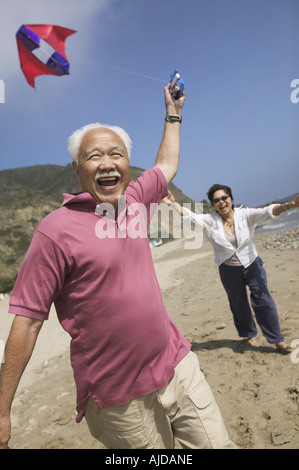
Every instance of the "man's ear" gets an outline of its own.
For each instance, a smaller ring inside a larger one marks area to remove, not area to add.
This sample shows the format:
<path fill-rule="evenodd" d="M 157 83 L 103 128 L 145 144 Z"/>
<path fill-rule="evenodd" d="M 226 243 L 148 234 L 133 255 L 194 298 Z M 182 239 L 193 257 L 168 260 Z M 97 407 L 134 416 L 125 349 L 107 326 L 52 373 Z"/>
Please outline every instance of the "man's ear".
<path fill-rule="evenodd" d="M 79 169 L 78 165 L 77 163 L 73 161 L 72 164 L 73 167 L 77 175 L 77 179 L 80 184 Z"/>

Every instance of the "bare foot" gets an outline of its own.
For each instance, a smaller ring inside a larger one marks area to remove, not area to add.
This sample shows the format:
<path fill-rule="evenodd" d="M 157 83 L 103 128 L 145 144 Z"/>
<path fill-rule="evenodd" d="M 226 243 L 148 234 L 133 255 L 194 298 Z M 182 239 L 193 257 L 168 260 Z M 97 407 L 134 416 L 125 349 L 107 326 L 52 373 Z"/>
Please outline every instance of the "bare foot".
<path fill-rule="evenodd" d="M 250 346 L 256 346 L 257 341 L 256 337 L 251 337 L 253 338 L 249 338 L 248 341 L 247 341 Z"/>
<path fill-rule="evenodd" d="M 276 347 L 279 352 L 285 354 L 291 353 L 292 349 L 287 343 L 283 342 L 278 342 L 280 343 L 276 343 Z"/>

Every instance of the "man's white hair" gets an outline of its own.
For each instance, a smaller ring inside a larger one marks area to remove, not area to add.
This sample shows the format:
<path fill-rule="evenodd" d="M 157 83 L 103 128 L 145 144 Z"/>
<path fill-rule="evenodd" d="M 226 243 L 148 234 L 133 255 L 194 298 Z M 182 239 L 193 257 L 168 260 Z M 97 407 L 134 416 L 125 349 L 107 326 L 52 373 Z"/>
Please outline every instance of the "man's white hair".
<path fill-rule="evenodd" d="M 112 131 L 120 137 L 124 143 L 126 147 L 128 153 L 129 159 L 131 154 L 132 146 L 132 142 L 129 136 L 125 130 L 120 127 L 99 123 L 92 123 L 82 127 L 77 130 L 69 137 L 68 142 L 68 150 L 72 157 L 72 160 L 78 164 L 78 160 L 80 148 L 83 136 L 88 132 L 95 129 L 100 128 L 108 129 Z"/>

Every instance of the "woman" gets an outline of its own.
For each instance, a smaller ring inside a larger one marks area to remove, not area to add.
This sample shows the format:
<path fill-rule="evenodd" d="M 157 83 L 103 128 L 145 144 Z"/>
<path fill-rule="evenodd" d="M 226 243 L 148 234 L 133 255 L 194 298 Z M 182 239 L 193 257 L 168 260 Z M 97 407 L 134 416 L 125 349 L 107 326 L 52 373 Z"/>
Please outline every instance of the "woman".
<path fill-rule="evenodd" d="M 228 296 L 230 306 L 239 336 L 248 338 L 248 345 L 256 346 L 257 329 L 248 300 L 246 286 L 249 286 L 251 305 L 255 313 L 256 319 L 268 343 L 275 344 L 279 352 L 286 353 L 291 351 L 280 330 L 278 315 L 274 301 L 268 289 L 266 275 L 262 260 L 258 255 L 252 240 L 255 228 L 257 224 L 278 216 L 285 211 L 299 206 L 299 194 L 293 201 L 283 204 L 273 204 L 260 209 L 242 208 L 235 208 L 231 189 L 226 185 L 215 184 L 209 190 L 207 195 L 216 212 L 212 214 L 197 214 L 179 205 L 170 192 L 167 198 L 162 199 L 169 205 L 174 204 L 175 208 L 184 216 L 190 217 L 195 223 L 202 227 L 214 250 L 215 262 L 218 266 L 221 280 Z"/>

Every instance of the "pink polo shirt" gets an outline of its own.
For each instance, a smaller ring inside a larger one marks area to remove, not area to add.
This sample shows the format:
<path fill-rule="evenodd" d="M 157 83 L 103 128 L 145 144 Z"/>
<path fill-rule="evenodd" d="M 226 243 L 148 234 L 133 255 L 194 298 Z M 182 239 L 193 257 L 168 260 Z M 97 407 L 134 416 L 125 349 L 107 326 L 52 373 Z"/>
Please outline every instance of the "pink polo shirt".
<path fill-rule="evenodd" d="M 140 203 L 147 208 L 145 227 L 149 224 L 150 203 L 157 203 L 167 195 L 167 183 L 159 167 L 144 172 L 137 182 L 131 183 L 125 192 L 126 208 L 113 218 L 106 214 L 89 193 L 81 193 L 77 195 L 64 195 L 64 205 L 43 219 L 36 228 L 32 241 L 17 278 L 10 300 L 10 313 L 46 321 L 53 301 L 61 326 L 71 335 L 71 359 L 77 390 L 77 423 L 82 419 L 88 397 L 92 396 L 100 408 L 124 405 L 136 397 L 148 394 L 165 386 L 173 375 L 175 366 L 189 352 L 191 345 L 182 335 L 167 314 L 156 277 L 147 235 L 140 236 L 140 223 L 136 217 L 136 203 Z"/>

